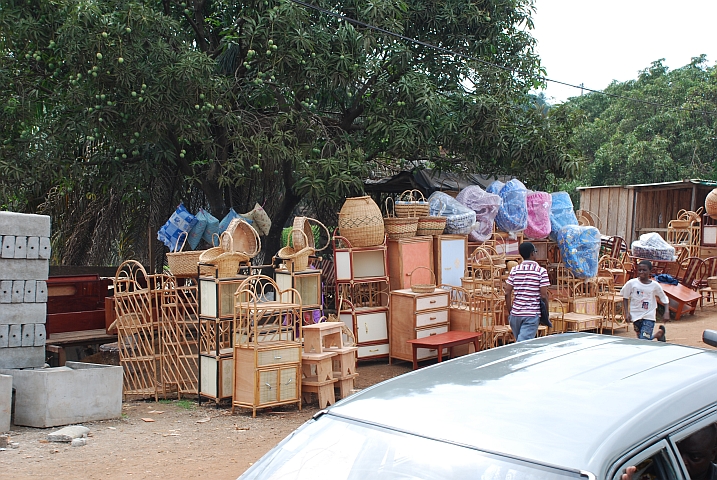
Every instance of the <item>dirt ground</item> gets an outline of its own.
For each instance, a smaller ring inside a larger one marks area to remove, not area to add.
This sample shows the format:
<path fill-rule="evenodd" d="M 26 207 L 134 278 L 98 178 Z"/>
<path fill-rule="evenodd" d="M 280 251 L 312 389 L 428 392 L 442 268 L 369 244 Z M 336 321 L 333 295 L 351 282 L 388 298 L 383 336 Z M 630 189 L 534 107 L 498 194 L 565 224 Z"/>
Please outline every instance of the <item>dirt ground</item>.
<path fill-rule="evenodd" d="M 192 401 L 137 401 L 124 403 L 122 419 L 85 423 L 92 431 L 85 447 L 74 447 L 60 443 L 46 443 L 45 437 L 52 429 L 14 427 L 10 440 L 19 443 L 19 448 L 0 451 L 0 478 L 7 479 L 80 477 L 85 478 L 193 478 L 234 479 L 293 430 L 318 411 L 317 404 L 305 405 L 300 412 L 295 406 L 260 411 L 254 419 L 249 410 L 241 410 L 232 415 L 229 406 L 203 403 L 200 407 L 193 398 Z M 717 307 L 711 306 L 666 324 L 667 342 L 705 347 L 701 340 L 702 330 L 717 329 Z M 360 389 L 409 371 L 412 366 L 406 362 L 395 362 L 392 366 L 384 362 L 360 362 L 356 387 Z M 633 332 L 621 332 L 620 336 L 633 336 Z"/>

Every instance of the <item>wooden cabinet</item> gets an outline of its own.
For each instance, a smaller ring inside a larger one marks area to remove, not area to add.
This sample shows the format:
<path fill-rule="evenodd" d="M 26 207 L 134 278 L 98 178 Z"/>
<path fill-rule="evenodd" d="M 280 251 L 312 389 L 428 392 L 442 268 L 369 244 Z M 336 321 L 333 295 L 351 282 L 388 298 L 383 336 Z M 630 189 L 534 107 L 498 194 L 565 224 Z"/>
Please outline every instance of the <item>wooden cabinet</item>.
<path fill-rule="evenodd" d="M 405 289 L 410 288 L 411 280 L 416 284 L 428 284 L 436 282 L 430 272 L 434 270 L 433 255 L 433 236 L 422 236 L 393 240 L 389 239 L 387 247 L 389 280 L 391 290 Z"/>
<path fill-rule="evenodd" d="M 445 284 L 459 287 L 462 285 L 461 278 L 465 273 L 467 253 L 467 236 L 463 235 L 438 235 L 433 237 L 434 267 L 433 269 L 436 276 L 436 285 Z"/>
<path fill-rule="evenodd" d="M 323 306 L 321 291 L 321 277 L 322 271 L 317 269 L 307 270 L 299 272 L 292 272 L 287 269 L 278 269 L 274 272 L 277 285 L 281 290 L 295 289 L 300 294 L 300 302 L 304 310 L 321 310 Z M 287 292 L 282 296 L 281 301 L 291 303 L 299 303 L 299 299 L 294 297 Z"/>
<path fill-rule="evenodd" d="M 292 288 L 283 289 L 271 278 L 260 275 L 248 277 L 241 285 L 235 294 L 234 317 L 234 381 L 232 411 L 236 407 L 250 408 L 254 417 L 258 408 L 291 403 L 297 403 L 301 409 L 300 367 L 301 363 L 301 328 L 302 304 L 282 300 L 287 299 L 297 300 L 302 297 L 297 290 Z"/>
<path fill-rule="evenodd" d="M 374 281 L 386 279 L 388 272 L 388 268 L 386 262 L 386 245 L 380 245 L 371 247 L 358 247 L 342 248 L 335 245 L 334 252 L 334 263 L 337 282 L 346 281 Z"/>
<path fill-rule="evenodd" d="M 378 358 L 389 354 L 388 314 L 389 316 L 388 307 L 384 306 L 377 306 L 375 307 L 365 307 L 351 308 L 340 311 L 340 318 L 355 335 L 358 348 L 358 358 L 363 359 Z"/>
<path fill-rule="evenodd" d="M 390 300 L 390 357 L 407 361 L 413 361 L 412 347 L 406 341 L 450 331 L 448 315 L 449 303 L 449 290 L 437 289 L 432 293 L 415 293 L 408 289 L 392 290 Z M 437 357 L 437 350 L 419 348 L 417 354 L 418 360 Z M 444 349 L 444 355 L 448 355 L 448 349 Z"/>
<path fill-rule="evenodd" d="M 232 397 L 233 384 L 234 362 L 232 348 L 222 349 L 217 355 L 201 354 L 199 358 L 199 367 L 201 372 L 200 379 L 200 394 L 216 400 Z"/>

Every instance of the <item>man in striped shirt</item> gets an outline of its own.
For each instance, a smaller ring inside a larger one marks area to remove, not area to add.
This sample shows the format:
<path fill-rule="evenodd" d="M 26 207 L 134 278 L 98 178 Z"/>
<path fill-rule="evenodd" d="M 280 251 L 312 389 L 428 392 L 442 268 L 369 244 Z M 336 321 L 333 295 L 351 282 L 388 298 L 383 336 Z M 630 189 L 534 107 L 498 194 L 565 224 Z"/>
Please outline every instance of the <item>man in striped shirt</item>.
<path fill-rule="evenodd" d="M 540 317 L 540 302 L 541 296 L 547 303 L 548 299 L 548 287 L 550 283 L 546 269 L 540 266 L 535 260 L 536 250 L 533 244 L 529 242 L 524 242 L 519 247 L 519 252 L 523 259 L 522 263 L 511 270 L 505 285 L 505 301 L 509 315 L 509 323 L 517 342 L 534 338 L 538 329 Z"/>

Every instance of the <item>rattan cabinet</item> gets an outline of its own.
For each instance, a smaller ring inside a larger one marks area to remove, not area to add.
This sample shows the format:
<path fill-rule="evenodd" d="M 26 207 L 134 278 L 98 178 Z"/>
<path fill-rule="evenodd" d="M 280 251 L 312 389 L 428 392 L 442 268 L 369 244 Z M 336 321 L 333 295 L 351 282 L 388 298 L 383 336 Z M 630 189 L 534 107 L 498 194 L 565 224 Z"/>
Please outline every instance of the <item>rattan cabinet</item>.
<path fill-rule="evenodd" d="M 390 335 L 390 358 L 408 361 L 413 361 L 412 347 L 406 341 L 447 332 L 449 328 L 449 297 L 450 293 L 448 290 L 438 289 L 431 293 L 416 293 L 409 289 L 393 290 L 390 297 L 391 328 Z M 437 357 L 437 350 L 419 348 L 417 352 L 417 360 L 423 360 Z M 444 349 L 444 355 L 448 355 L 448 349 Z"/>
<path fill-rule="evenodd" d="M 433 237 L 433 250 L 434 266 L 433 270 L 436 277 L 436 284 L 445 284 L 460 287 L 462 284 L 461 279 L 465 274 L 467 251 L 467 236 L 463 235 L 438 235 Z"/>
<path fill-rule="evenodd" d="M 420 236 L 402 239 L 388 240 L 387 248 L 390 289 L 394 290 L 410 288 L 412 282 L 418 284 L 431 284 L 436 282 L 431 273 L 434 269 L 433 258 L 433 236 Z"/>
<path fill-rule="evenodd" d="M 234 317 L 234 382 L 232 410 L 237 407 L 250 408 L 254 417 L 257 409 L 296 402 L 301 409 L 301 327 L 302 307 L 301 294 L 295 289 L 281 289 L 273 279 L 259 274 L 247 278 L 240 286 L 235 294 Z M 294 301 L 282 301 L 289 297 Z"/>

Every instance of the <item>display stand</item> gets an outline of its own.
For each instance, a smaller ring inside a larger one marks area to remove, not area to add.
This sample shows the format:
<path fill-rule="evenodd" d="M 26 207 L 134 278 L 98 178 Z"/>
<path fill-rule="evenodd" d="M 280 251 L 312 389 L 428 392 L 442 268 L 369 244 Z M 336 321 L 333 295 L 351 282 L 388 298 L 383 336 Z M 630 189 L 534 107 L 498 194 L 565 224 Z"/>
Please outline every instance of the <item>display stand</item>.
<path fill-rule="evenodd" d="M 299 292 L 305 317 L 315 311 L 319 311 L 318 317 L 323 316 L 323 307 L 321 283 L 322 270 L 318 269 L 310 269 L 298 272 L 295 272 L 285 266 L 275 269 L 275 280 L 280 290 L 288 290 L 292 289 Z M 282 296 L 282 302 L 296 303 L 296 299 L 292 298 L 288 292 Z M 304 324 L 312 323 L 314 322 L 304 317 Z"/>
<path fill-rule="evenodd" d="M 254 417 L 258 408 L 296 403 L 301 410 L 301 342 L 302 306 L 300 293 L 294 289 L 281 290 L 273 279 L 262 275 L 252 275 L 242 282 L 235 294 L 234 313 L 234 381 L 232 411 L 237 407 L 250 408 Z M 282 302 L 285 294 L 296 302 Z"/>

